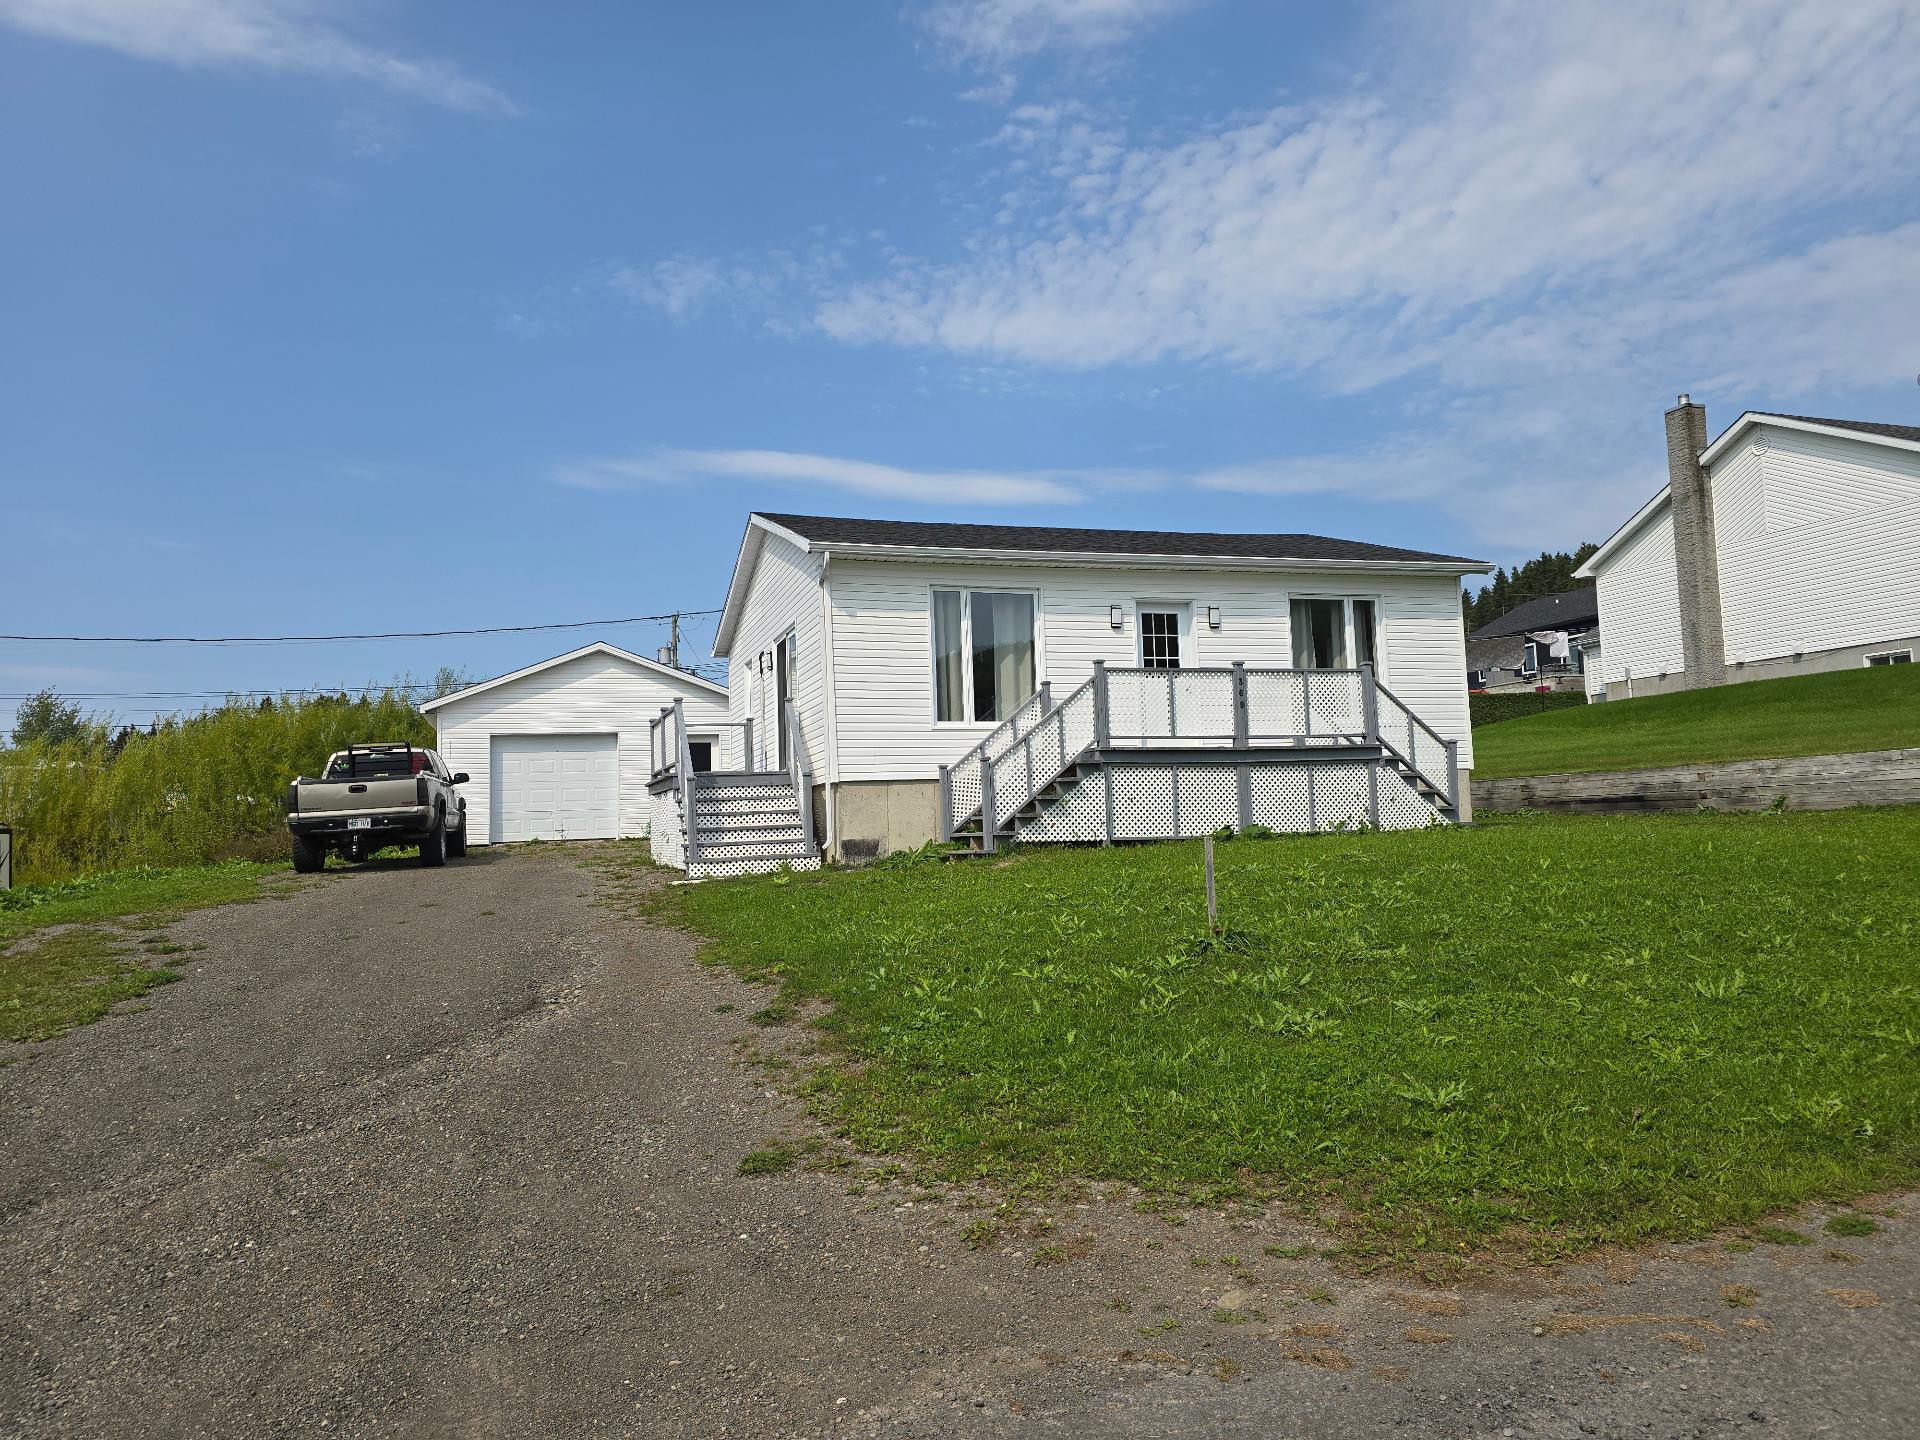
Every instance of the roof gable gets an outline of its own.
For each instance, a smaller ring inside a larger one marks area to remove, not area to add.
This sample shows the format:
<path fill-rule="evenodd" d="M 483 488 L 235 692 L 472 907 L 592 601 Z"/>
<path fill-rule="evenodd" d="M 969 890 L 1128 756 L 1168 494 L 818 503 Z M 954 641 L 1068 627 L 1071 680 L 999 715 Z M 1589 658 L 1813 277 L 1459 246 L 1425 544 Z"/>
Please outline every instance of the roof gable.
<path fill-rule="evenodd" d="M 633 665 L 671 683 L 678 683 L 722 697 L 727 695 L 726 687 L 704 678 L 643 657 L 606 642 L 595 642 L 578 649 L 490 679 L 449 695 L 435 698 L 421 703 L 418 710 L 428 714 L 452 704 L 469 699 L 568 663 L 595 655 L 601 655 Z"/>
<path fill-rule="evenodd" d="M 1702 465 L 1709 468 L 1725 455 L 1737 439 L 1755 426 L 1770 425 L 1784 429 L 1877 443 L 1907 451 L 1920 451 L 1920 426 L 1747 411 L 1713 440 L 1699 458 Z M 1620 528 L 1575 572 L 1577 578 L 1595 578 L 1634 534 L 1648 521 L 1655 518 L 1670 498 L 1669 488 L 1664 486 Z"/>

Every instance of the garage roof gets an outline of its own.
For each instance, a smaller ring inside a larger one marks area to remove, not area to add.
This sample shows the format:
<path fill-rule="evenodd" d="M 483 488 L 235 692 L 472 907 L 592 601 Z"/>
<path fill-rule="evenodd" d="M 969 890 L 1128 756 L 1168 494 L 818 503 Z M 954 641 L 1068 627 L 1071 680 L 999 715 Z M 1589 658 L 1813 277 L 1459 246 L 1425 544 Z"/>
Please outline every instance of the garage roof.
<path fill-rule="evenodd" d="M 457 692 L 424 702 L 418 707 L 422 713 L 430 713 L 453 703 L 471 698 L 496 688 L 587 656 L 599 654 L 627 662 L 653 672 L 666 679 L 723 697 L 728 694 L 725 687 L 702 677 L 643 657 L 606 642 L 596 642 L 586 646 L 480 683 Z"/>

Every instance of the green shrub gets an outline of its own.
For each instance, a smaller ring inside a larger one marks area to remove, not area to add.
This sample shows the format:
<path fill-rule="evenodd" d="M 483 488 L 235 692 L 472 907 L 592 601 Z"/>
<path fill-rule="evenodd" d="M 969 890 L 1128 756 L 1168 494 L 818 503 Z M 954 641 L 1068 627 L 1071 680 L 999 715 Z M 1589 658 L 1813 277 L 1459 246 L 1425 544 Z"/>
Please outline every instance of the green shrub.
<path fill-rule="evenodd" d="M 199 716 L 164 721 L 152 735 L 135 733 L 117 746 L 100 726 L 64 743 L 35 742 L 0 753 L 0 817 L 14 828 L 16 879 L 23 884 L 43 884 L 87 873 L 147 866 L 179 866 L 284 853 L 284 793 L 297 773 L 316 773 L 330 753 L 356 741 L 433 742 L 433 726 L 398 689 L 356 699 L 326 696 L 259 702 L 236 700 Z"/>
<path fill-rule="evenodd" d="M 1469 696 L 1471 724 L 1476 729 L 1504 721 L 1566 708 L 1584 707 L 1589 703 L 1585 694 L 1579 691 L 1474 693 Z"/>

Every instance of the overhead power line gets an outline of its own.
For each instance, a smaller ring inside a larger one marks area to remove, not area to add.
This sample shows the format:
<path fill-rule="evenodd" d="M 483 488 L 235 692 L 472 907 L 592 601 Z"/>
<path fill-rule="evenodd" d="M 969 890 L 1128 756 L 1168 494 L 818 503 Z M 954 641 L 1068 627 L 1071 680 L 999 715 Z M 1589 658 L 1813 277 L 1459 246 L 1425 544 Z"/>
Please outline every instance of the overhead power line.
<path fill-rule="evenodd" d="M 63 701 L 222 701 L 230 695 L 377 695 L 391 691 L 397 695 L 413 689 L 432 689 L 432 685 L 418 682 L 389 685 L 235 685 L 230 689 L 62 689 L 56 692 Z M 31 701 L 41 692 L 0 694 L 0 701 Z"/>
<path fill-rule="evenodd" d="M 232 644 L 289 644 L 433 638 L 571 630 L 630 624 L 671 622 L 690 617 L 720 614 L 716 609 L 569 622 L 381 633 L 253 636 L 120 636 L 0 634 L 0 642 L 227 645 Z"/>

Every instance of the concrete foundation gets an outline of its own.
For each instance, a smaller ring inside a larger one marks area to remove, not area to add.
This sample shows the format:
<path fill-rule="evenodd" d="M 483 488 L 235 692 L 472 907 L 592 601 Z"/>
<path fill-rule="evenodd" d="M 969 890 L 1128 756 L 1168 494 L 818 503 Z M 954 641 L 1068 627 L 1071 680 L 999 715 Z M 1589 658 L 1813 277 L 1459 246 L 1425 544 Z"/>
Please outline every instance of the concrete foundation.
<path fill-rule="evenodd" d="M 1760 660 L 1731 663 L 1726 667 L 1724 683 L 1731 684 L 1779 678 L 1791 675 L 1820 673 L 1859 668 L 1865 665 L 1867 655 L 1912 650 L 1916 663 L 1920 663 L 1920 635 L 1904 638 Z M 1606 688 L 1609 701 L 1671 692 L 1689 688 L 1684 672 L 1674 672 L 1664 676 L 1635 677 L 1629 686 L 1627 681 L 1614 681 Z"/>
<path fill-rule="evenodd" d="M 828 851 L 831 858 L 844 863 L 859 864 L 898 850 L 917 849 L 936 838 L 939 798 L 938 780 L 917 780 L 841 782 L 833 787 L 834 831 Z"/>

